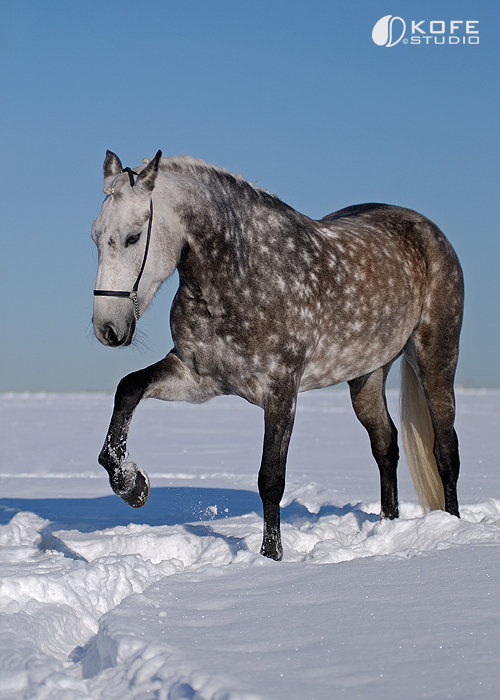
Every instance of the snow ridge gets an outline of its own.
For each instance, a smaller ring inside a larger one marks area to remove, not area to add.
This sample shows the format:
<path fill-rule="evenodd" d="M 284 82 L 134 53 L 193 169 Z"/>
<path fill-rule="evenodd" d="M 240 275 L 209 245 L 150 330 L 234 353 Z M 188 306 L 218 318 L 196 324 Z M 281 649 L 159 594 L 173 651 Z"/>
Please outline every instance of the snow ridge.
<path fill-rule="evenodd" d="M 4 641 L 15 639 L 17 650 L 22 642 L 23 654 L 15 653 L 10 642 L 0 651 L 3 692 L 31 694 L 42 684 L 48 695 L 66 690 L 82 697 L 109 697 L 109 683 L 118 689 L 116 697 L 128 692 L 140 695 L 153 688 L 167 686 L 182 694 L 170 697 L 189 697 L 187 687 L 204 698 L 233 697 L 227 690 L 227 678 L 186 665 L 181 673 L 183 649 L 164 636 L 163 628 L 172 614 L 169 577 L 201 583 L 205 576 L 234 567 L 240 575 L 270 565 L 257 554 L 262 522 L 256 514 L 180 526 L 131 525 L 87 533 L 72 530 L 52 532 L 52 540 L 44 535 L 49 523 L 33 514 L 21 512 L 0 528 L 0 542 L 4 556 L 1 593 Z M 284 523 L 283 536 L 286 555 L 283 572 L 291 561 L 324 566 L 370 557 L 405 559 L 464 545 L 500 543 L 500 500 L 492 500 L 464 507 L 461 521 L 438 510 L 423 516 L 419 506 L 404 503 L 399 521 L 380 521 L 373 504 L 362 504 L 341 508 L 323 507 L 324 515 L 312 515 L 298 507 L 300 514 Z M 143 640 L 142 621 L 137 618 L 137 608 L 145 605 L 157 628 L 157 633 Z M 252 697 L 243 687 L 234 697 Z"/>

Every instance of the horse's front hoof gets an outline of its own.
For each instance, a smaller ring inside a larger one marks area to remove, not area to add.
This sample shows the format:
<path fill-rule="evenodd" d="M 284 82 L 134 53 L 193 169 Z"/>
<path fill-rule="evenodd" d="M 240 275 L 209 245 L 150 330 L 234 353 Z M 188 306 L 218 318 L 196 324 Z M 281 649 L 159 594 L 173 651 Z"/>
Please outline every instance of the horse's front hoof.
<path fill-rule="evenodd" d="M 283 550 L 281 544 L 269 540 L 263 542 L 260 552 L 260 554 L 268 558 L 272 559 L 276 561 L 281 561 L 283 556 Z"/>
<path fill-rule="evenodd" d="M 135 463 L 129 462 L 120 466 L 120 481 L 121 487 L 114 491 L 130 506 L 136 508 L 144 506 L 149 498 L 150 490 L 150 484 L 149 479 L 146 473 L 138 467 Z"/>

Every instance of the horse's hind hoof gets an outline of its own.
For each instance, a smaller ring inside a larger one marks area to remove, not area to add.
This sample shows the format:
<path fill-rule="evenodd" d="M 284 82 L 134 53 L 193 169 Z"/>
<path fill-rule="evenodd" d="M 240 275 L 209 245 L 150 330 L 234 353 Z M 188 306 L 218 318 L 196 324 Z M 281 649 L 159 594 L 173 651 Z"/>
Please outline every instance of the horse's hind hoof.
<path fill-rule="evenodd" d="M 125 487 L 115 491 L 129 506 L 136 508 L 144 506 L 149 498 L 150 490 L 150 484 L 148 476 L 144 471 L 137 467 L 135 463 L 130 462 L 121 465 L 120 470 L 122 479 L 121 480 Z"/>

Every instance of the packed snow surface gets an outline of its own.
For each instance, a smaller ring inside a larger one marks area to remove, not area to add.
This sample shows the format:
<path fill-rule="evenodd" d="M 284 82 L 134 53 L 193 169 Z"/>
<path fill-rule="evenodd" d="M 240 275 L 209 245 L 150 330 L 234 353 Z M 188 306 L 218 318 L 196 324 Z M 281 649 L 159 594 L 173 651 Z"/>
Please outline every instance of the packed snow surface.
<path fill-rule="evenodd" d="M 234 397 L 222 397 L 201 406 L 146 401 L 138 407 L 128 443 L 131 457 L 151 475 L 151 499 L 143 509 L 130 509 L 110 491 L 105 472 L 95 462 L 108 424 L 113 398 L 105 395 L 2 395 L 0 401 L 3 435 L 0 447 L 0 698 L 76 699 L 151 698 L 206 700 L 284 699 L 289 700 L 458 698 L 465 700 L 498 698 L 500 685 L 500 625 L 499 580 L 500 544 L 499 391 L 459 391 L 457 427 L 461 443 L 460 520 L 442 512 L 422 513 L 410 483 L 404 458 L 400 466 L 401 518 L 396 521 L 380 521 L 378 473 L 370 453 L 368 437 L 355 418 L 345 388 L 301 394 L 288 464 L 287 487 L 282 505 L 284 560 L 277 564 L 258 555 L 262 532 L 261 507 L 256 485 L 263 433 L 262 411 Z M 392 413 L 397 419 L 397 392 L 388 397 Z"/>

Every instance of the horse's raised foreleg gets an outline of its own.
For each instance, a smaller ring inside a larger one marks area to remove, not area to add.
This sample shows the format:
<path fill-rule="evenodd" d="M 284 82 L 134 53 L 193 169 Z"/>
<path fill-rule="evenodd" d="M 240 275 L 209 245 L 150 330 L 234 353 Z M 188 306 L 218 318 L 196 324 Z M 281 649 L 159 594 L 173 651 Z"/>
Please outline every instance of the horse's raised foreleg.
<path fill-rule="evenodd" d="M 152 397 L 167 400 L 182 400 L 198 403 L 205 401 L 219 393 L 211 381 L 200 377 L 191 370 L 173 353 L 169 353 L 164 359 L 144 369 L 129 374 L 120 381 L 115 395 L 114 408 L 109 428 L 98 461 L 107 470 L 113 491 L 132 507 L 142 507 L 149 497 L 149 480 L 146 473 L 131 462 L 126 462 L 128 429 L 134 412 L 141 399 Z"/>
<path fill-rule="evenodd" d="M 262 460 L 258 480 L 259 491 L 263 504 L 264 528 L 261 554 L 275 560 L 281 560 L 283 553 L 280 530 L 280 503 L 285 487 L 285 479 L 286 461 L 289 442 L 293 426 L 296 404 L 296 389 L 289 392 L 281 392 L 268 398 L 264 405 L 265 417 L 265 428 Z"/>
<path fill-rule="evenodd" d="M 397 441 L 397 430 L 388 412 L 385 393 L 385 385 L 388 372 L 392 363 L 369 374 L 349 382 L 352 404 L 356 415 L 369 434 L 372 452 L 379 468 L 381 491 L 381 517 L 392 519 L 398 517 L 397 467 L 399 456 L 399 451 Z"/>

